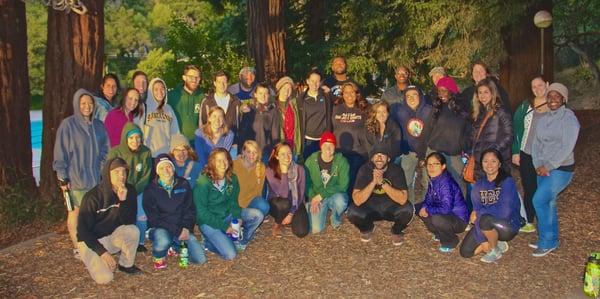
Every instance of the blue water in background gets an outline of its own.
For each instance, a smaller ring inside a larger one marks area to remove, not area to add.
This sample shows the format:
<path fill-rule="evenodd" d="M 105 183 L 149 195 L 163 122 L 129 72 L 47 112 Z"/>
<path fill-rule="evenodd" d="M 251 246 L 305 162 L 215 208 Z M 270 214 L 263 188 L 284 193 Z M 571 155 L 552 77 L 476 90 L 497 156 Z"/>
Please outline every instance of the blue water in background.
<path fill-rule="evenodd" d="M 37 120 L 35 121 L 31 121 L 31 139 L 32 149 L 41 149 L 42 145 L 42 131 L 43 127 L 42 120 Z"/>
<path fill-rule="evenodd" d="M 40 170 L 40 166 L 42 143 L 42 132 L 43 128 L 42 117 L 42 110 L 35 110 L 30 112 L 30 130 L 32 149 L 32 167 L 33 173 L 37 183 L 39 184 Z"/>

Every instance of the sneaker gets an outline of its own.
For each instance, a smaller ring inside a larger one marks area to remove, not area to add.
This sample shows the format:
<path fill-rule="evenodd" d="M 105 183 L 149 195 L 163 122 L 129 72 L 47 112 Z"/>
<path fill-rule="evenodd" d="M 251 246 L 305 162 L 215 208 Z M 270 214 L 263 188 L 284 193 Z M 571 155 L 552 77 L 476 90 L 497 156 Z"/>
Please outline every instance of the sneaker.
<path fill-rule="evenodd" d="M 247 246 L 247 244 L 242 244 L 238 242 L 235 242 L 236 251 L 239 253 L 244 252 L 246 250 Z"/>
<path fill-rule="evenodd" d="M 79 249 L 73 249 L 73 257 L 76 259 L 81 260 L 81 257 Z"/>
<path fill-rule="evenodd" d="M 434 235 L 433 234 L 432 239 L 433 241 L 438 242 L 441 240 L 436 236 Z"/>
<path fill-rule="evenodd" d="M 395 246 L 399 246 L 403 244 L 403 234 L 392 234 L 392 244 Z"/>
<path fill-rule="evenodd" d="M 524 226 L 519 229 L 519 232 L 526 233 L 532 233 L 536 231 L 536 228 L 533 224 L 529 223 L 528 223 L 524 225 Z"/>
<path fill-rule="evenodd" d="M 178 252 L 172 247 L 169 247 L 167 254 L 170 257 L 176 257 L 178 256 Z"/>
<path fill-rule="evenodd" d="M 538 249 L 538 247 L 537 243 L 529 243 L 528 245 L 529 247 L 534 249 Z"/>
<path fill-rule="evenodd" d="M 137 248 L 137 252 L 146 252 L 148 251 L 144 245 L 143 244 L 139 244 Z"/>
<path fill-rule="evenodd" d="M 473 225 L 472 223 L 468 223 L 468 224 L 465 229 L 465 233 L 466 232 L 470 231 L 473 226 Z"/>
<path fill-rule="evenodd" d="M 502 257 L 502 253 L 498 247 L 497 247 L 485 255 L 479 260 L 486 263 L 492 263 L 496 261 Z"/>
<path fill-rule="evenodd" d="M 361 232 L 360 240 L 363 242 L 370 242 L 375 229 L 375 226 L 372 230 L 364 232 Z"/>
<path fill-rule="evenodd" d="M 497 245 L 497 247 L 500 251 L 503 254 L 508 251 L 509 247 L 508 243 L 504 241 L 499 241 Z"/>
<path fill-rule="evenodd" d="M 134 265 L 133 265 L 130 267 L 126 267 L 119 265 L 118 268 L 121 271 L 130 275 L 137 275 L 142 274 L 142 270 L 137 267 Z M 166 264 L 165 265 L 166 267 Z"/>
<path fill-rule="evenodd" d="M 439 249 L 440 252 L 445 253 L 452 253 L 454 250 L 454 248 L 450 247 L 440 246 Z"/>
<path fill-rule="evenodd" d="M 271 220 L 268 219 L 270 218 L 267 214 L 265 217 L 264 215 L 263 222 L 263 223 L 267 223 Z"/>
<path fill-rule="evenodd" d="M 166 259 L 164 257 L 162 258 L 153 258 L 153 263 L 155 271 L 156 270 L 163 269 L 167 267 Z"/>
<path fill-rule="evenodd" d="M 532 256 L 537 257 L 542 257 L 547 255 L 551 252 L 557 249 L 557 247 L 553 247 L 553 248 L 544 249 L 542 248 L 538 248 L 533 251 Z"/>

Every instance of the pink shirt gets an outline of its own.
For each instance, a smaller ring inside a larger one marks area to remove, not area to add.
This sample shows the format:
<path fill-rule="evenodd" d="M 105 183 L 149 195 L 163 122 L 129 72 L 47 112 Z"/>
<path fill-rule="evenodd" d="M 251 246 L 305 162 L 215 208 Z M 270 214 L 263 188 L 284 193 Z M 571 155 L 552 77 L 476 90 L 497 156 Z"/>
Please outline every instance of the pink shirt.
<path fill-rule="evenodd" d="M 105 127 L 109 137 L 110 143 L 111 148 L 119 145 L 123 128 L 126 123 L 133 121 L 133 112 L 130 112 L 128 118 L 125 114 L 120 108 L 115 108 L 108 112 L 104 122 Z"/>

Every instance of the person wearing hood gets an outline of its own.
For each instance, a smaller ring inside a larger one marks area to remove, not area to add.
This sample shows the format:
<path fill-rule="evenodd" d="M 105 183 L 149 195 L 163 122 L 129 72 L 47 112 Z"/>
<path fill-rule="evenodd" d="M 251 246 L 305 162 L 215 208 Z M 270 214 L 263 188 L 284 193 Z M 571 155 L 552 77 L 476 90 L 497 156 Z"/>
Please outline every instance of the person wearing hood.
<path fill-rule="evenodd" d="M 196 153 L 189 143 L 187 137 L 181 134 L 177 134 L 172 136 L 170 145 L 171 147 L 169 155 L 174 163 L 175 171 L 178 176 L 187 180 L 191 188 L 193 189 L 200 174 L 203 166 L 198 161 L 198 157 Z"/>
<path fill-rule="evenodd" d="M 130 275 L 141 274 L 141 270 L 134 265 L 138 241 L 140 232 L 134 224 L 136 212 L 136 191 L 134 187 L 126 182 L 128 175 L 128 165 L 122 158 L 115 158 L 108 161 L 103 169 L 102 179 L 99 184 L 89 191 L 84 197 L 78 219 L 77 231 L 78 245 L 82 260 L 93 280 L 99 284 L 106 284 L 114 279 L 114 270 L 117 269 Z M 120 256 L 118 262 L 112 256 L 120 251 Z"/>
<path fill-rule="evenodd" d="M 54 148 L 53 170 L 56 172 L 62 191 L 69 193 L 74 209 L 68 212 L 67 225 L 70 237 L 74 247 L 73 253 L 76 258 L 81 257 L 77 248 L 77 239 L 76 235 L 78 214 L 83 196 L 100 181 L 100 171 L 109 150 L 107 133 L 101 121 L 92 117 L 96 107 L 93 94 L 84 89 L 78 89 L 73 96 L 73 108 L 74 114 L 64 119 L 58 128 Z"/>
<path fill-rule="evenodd" d="M 125 96 L 124 96 L 117 107 L 111 110 L 107 115 L 104 124 L 108 134 L 111 148 L 113 148 L 119 145 L 121 140 L 121 133 L 124 127 L 127 122 L 132 122 L 141 116 L 143 110 L 139 92 L 134 88 L 126 89 Z"/>
<path fill-rule="evenodd" d="M 422 134 L 426 124 L 430 117 L 432 108 L 430 104 L 425 101 L 419 89 L 415 86 L 411 85 L 406 88 L 404 101 L 396 105 L 396 108 L 392 117 L 402 129 L 402 139 L 400 148 L 401 156 L 401 165 L 404 172 L 408 187 L 408 195 L 409 201 L 416 205 L 423 200 L 415 198 L 415 180 L 417 176 L 416 170 L 419 163 L 419 159 L 417 153 L 418 149 L 422 147 L 421 143 L 423 142 Z M 423 169 L 421 175 L 421 184 L 426 190 L 428 182 L 426 169 Z"/>
<path fill-rule="evenodd" d="M 95 111 L 94 118 L 98 119 L 104 122 L 109 111 L 111 111 L 113 107 L 117 105 L 119 101 L 118 101 L 120 89 L 120 85 L 118 77 L 114 74 L 110 73 L 103 76 L 102 83 L 100 86 L 100 90 L 95 98 L 97 108 Z"/>
<path fill-rule="evenodd" d="M 143 193 L 151 177 L 152 161 L 151 152 L 146 146 L 142 144 L 142 133 L 139 127 L 131 122 L 125 124 L 122 131 L 120 145 L 110 150 L 108 155 L 108 159 L 119 157 L 126 161 L 129 169 L 127 183 L 131 184 L 136 189 L 137 203 L 136 225 L 141 232 L 137 252 L 145 252 L 147 251 L 144 245 L 146 228 L 146 224 L 147 218 L 143 208 L 142 201 Z"/>
<path fill-rule="evenodd" d="M 144 116 L 137 121 L 137 125 L 142 128 L 144 140 L 144 144 L 150 149 L 153 157 L 157 156 L 164 153 L 168 153 L 170 146 L 170 140 L 172 135 L 179 134 L 179 126 L 174 111 L 168 103 L 167 91 L 167 87 L 164 81 L 159 78 L 155 78 L 150 81 L 146 106 L 144 110 Z"/>
<path fill-rule="evenodd" d="M 256 141 L 263 157 L 268 157 L 274 145 L 279 142 L 278 119 L 276 106 L 269 101 L 269 87 L 262 83 L 258 83 L 253 91 L 251 103 L 247 106 L 251 109 L 242 115 L 238 137 L 237 140 L 241 146 L 248 140 L 252 140 Z"/>
<path fill-rule="evenodd" d="M 193 232 L 195 224 L 196 212 L 193 200 L 192 190 L 187 180 L 175 174 L 175 167 L 168 154 L 161 154 L 155 161 L 157 177 L 152 180 L 144 192 L 144 201 L 143 205 L 148 215 L 148 234 L 152 244 L 153 265 L 155 270 L 167 268 L 166 257 L 171 247 L 178 249 L 183 241 L 187 244 L 191 264 L 202 264 L 206 261 L 203 245 L 198 241 Z"/>
<path fill-rule="evenodd" d="M 533 203 L 538 221 L 538 241 L 529 246 L 535 249 L 533 253 L 533 257 L 543 257 L 559 247 L 559 232 L 557 206 L 556 202 L 559 193 L 569 185 L 572 179 L 575 166 L 574 149 L 580 129 L 580 125 L 573 111 L 565 107 L 568 100 L 568 88 L 560 83 L 552 83 L 547 90 L 547 105 L 550 110 L 542 115 L 537 122 L 532 123 L 533 142 L 531 147 L 533 164 L 537 174 L 537 188 L 533 197 Z"/>

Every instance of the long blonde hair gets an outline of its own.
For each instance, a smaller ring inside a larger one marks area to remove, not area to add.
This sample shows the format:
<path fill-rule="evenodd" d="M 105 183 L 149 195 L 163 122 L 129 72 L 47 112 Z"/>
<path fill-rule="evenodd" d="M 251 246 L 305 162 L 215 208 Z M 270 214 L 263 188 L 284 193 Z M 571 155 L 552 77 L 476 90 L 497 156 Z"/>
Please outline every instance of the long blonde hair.
<path fill-rule="evenodd" d="M 255 167 L 255 174 L 258 180 L 259 179 L 264 178 L 266 169 L 265 165 L 262 162 L 262 151 L 259 146 L 257 142 L 253 140 L 248 140 L 244 142 L 242 149 L 242 155 L 244 155 L 244 152 L 248 147 L 252 147 L 256 150 L 257 154 L 257 159 Z"/>
<path fill-rule="evenodd" d="M 492 79 L 487 78 L 479 82 L 475 87 L 475 92 L 472 99 L 472 117 L 473 121 L 476 121 L 482 109 L 482 106 L 479 100 L 478 93 L 479 88 L 485 86 L 490 90 L 491 96 L 491 100 L 486 107 L 484 107 L 485 111 L 494 112 L 497 108 L 498 102 L 498 93 L 496 85 Z"/>

